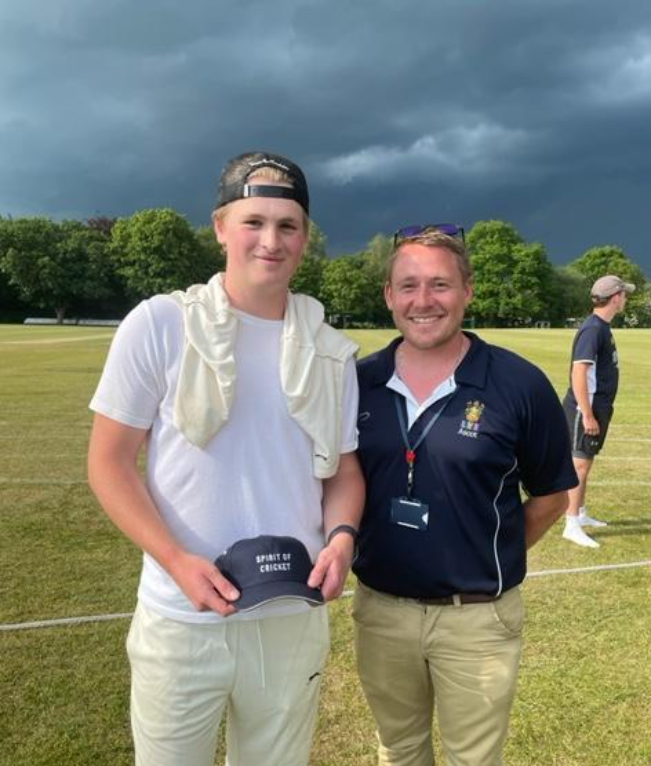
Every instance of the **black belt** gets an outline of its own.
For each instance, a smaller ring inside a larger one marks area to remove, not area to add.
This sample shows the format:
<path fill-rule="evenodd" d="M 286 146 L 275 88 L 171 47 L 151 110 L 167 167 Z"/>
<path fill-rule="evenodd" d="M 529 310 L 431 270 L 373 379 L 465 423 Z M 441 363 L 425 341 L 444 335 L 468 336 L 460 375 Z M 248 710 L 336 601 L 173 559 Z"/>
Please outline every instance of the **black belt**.
<path fill-rule="evenodd" d="M 371 593 L 375 593 L 380 596 L 391 599 L 411 601 L 416 604 L 427 606 L 439 606 L 486 603 L 494 602 L 500 599 L 503 594 L 498 595 L 481 593 L 460 593 L 442 597 L 430 598 L 424 598 L 400 596 L 377 590 L 376 590 L 360 581 L 358 586 L 368 589 Z"/>
<path fill-rule="evenodd" d="M 499 599 L 500 595 L 493 595 L 478 593 L 462 593 L 436 598 L 422 598 L 414 599 L 419 603 L 425 605 L 438 606 L 442 606 L 460 604 L 465 604 L 488 603 L 493 602 Z"/>

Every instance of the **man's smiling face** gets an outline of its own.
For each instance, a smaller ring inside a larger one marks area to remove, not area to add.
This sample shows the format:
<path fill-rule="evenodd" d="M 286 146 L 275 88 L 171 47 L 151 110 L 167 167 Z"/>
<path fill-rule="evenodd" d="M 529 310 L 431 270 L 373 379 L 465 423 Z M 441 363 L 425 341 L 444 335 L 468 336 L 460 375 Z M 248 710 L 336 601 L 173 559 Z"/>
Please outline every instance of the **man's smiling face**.
<path fill-rule="evenodd" d="M 392 313 L 394 322 L 408 344 L 420 350 L 425 350 L 443 346 L 455 338 L 460 330 L 466 308 L 472 297 L 472 286 L 464 281 L 455 255 L 445 247 L 434 247 L 416 243 L 405 242 L 401 247 L 394 263 L 390 281 L 385 287 L 385 300 Z"/>

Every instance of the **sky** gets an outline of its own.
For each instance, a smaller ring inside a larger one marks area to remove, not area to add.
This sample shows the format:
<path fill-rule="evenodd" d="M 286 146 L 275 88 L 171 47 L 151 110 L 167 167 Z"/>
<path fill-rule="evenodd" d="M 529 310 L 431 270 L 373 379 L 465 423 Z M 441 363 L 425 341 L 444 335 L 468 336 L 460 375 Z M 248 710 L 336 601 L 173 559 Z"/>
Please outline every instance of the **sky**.
<path fill-rule="evenodd" d="M 148 207 L 174 207 L 196 225 L 209 224 L 221 169 L 229 158 L 244 151 L 265 150 L 285 154 L 303 167 L 310 185 L 312 217 L 327 236 L 330 255 L 358 252 L 374 236 L 408 224 L 451 222 L 471 227 L 477 220 L 498 219 L 511 222 L 527 241 L 543 242 L 552 263 L 567 264 L 591 247 L 615 243 L 651 277 L 651 4 L 646 0 L 309 0 L 0 0 L 0 215 L 85 219 L 96 215 L 125 216 Z"/>

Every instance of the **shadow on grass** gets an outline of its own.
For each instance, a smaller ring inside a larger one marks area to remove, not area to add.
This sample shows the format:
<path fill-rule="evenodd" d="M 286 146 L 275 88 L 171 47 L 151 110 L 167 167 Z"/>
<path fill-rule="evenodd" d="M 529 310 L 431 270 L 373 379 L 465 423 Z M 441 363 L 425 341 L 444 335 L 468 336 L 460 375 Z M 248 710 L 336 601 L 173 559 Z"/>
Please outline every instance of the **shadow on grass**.
<path fill-rule="evenodd" d="M 651 527 L 651 517 L 645 517 L 647 518 L 632 519 L 616 520 L 608 522 L 609 527 L 619 528 L 620 527 L 627 527 L 646 526 Z"/>
<path fill-rule="evenodd" d="M 608 522 L 608 527 L 596 529 L 592 532 L 595 539 L 624 537 L 629 536 L 642 535 L 651 533 L 651 519 L 628 519 L 628 520 Z"/>

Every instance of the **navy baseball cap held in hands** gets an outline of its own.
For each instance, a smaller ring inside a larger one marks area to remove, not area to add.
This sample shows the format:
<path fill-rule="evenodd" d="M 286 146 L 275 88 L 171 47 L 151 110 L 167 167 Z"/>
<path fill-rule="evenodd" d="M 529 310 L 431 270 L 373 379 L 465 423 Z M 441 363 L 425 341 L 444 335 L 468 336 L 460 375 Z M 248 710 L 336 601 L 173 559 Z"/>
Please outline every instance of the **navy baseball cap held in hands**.
<path fill-rule="evenodd" d="M 312 605 L 319 605 L 325 603 L 321 591 L 317 588 L 308 587 L 307 582 L 313 566 L 308 552 L 302 542 L 292 537 L 263 535 L 255 538 L 244 539 L 236 542 L 214 561 L 221 572 L 241 593 L 241 597 L 232 604 L 240 611 L 248 611 L 273 601 L 283 599 L 301 599 Z"/>

